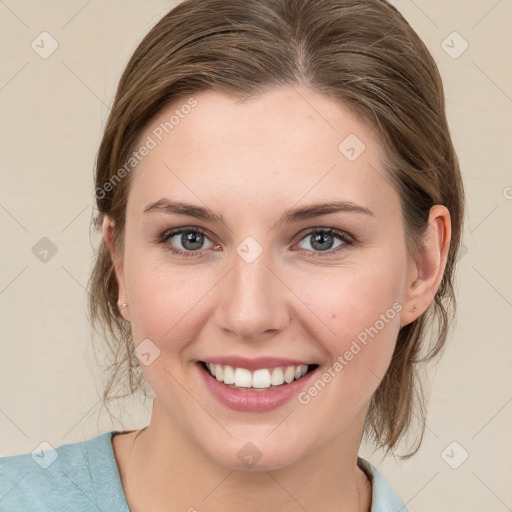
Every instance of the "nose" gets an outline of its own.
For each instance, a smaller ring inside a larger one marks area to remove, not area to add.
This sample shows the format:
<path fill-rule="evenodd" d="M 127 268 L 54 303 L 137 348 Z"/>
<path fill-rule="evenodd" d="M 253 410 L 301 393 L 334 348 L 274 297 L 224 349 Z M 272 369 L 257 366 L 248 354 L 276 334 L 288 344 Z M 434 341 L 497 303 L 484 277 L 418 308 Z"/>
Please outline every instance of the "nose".
<path fill-rule="evenodd" d="M 215 315 L 217 326 L 234 337 L 248 341 L 253 341 L 273 335 L 284 329 L 290 323 L 289 302 L 291 294 L 285 284 L 279 279 L 277 270 L 271 267 L 269 260 L 262 255 L 250 264 L 235 253 L 233 267 L 220 285 L 221 289 Z"/>

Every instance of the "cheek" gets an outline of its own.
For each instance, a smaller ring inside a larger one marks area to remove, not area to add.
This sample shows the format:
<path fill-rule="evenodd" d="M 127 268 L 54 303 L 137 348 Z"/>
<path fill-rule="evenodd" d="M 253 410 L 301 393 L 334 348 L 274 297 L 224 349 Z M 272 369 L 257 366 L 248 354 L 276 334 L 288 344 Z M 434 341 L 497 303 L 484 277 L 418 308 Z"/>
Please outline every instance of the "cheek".
<path fill-rule="evenodd" d="M 299 402 L 307 408 L 310 403 L 314 405 L 317 425 L 331 425 L 333 435 L 369 401 L 383 378 L 390 364 L 400 326 L 400 286 L 401 272 L 399 266 L 383 268 L 374 265 L 369 272 L 348 267 L 323 280 L 316 278 L 313 286 L 297 291 L 307 295 L 306 303 L 322 321 L 309 313 L 302 315 L 303 323 L 329 356 L 316 381 L 299 396 Z"/>
<path fill-rule="evenodd" d="M 158 397 L 173 410 L 183 411 L 190 398 L 181 386 L 185 379 L 192 378 L 190 363 L 195 348 L 207 323 L 212 321 L 215 305 L 213 299 L 226 269 L 209 269 L 207 264 L 178 264 L 170 262 L 162 252 L 155 251 L 149 255 L 137 247 L 133 247 L 125 263 L 125 273 L 127 281 L 127 292 L 130 299 L 130 320 L 135 346 L 149 346 L 158 355 L 147 365 L 143 365 L 144 374 L 149 385 Z M 155 346 L 148 344 L 148 338 Z"/>
<path fill-rule="evenodd" d="M 131 324 L 136 342 L 142 337 L 161 341 L 165 339 L 178 339 L 187 335 L 183 331 L 190 328 L 197 316 L 195 309 L 200 308 L 200 300 L 211 287 L 206 279 L 199 279 L 199 274 L 204 274 L 190 268 L 171 266 L 161 262 L 141 261 L 130 269 L 130 275 L 133 276 L 128 285 L 128 291 L 132 308 Z"/>
<path fill-rule="evenodd" d="M 400 325 L 400 317 L 404 266 L 401 261 L 391 258 L 372 259 L 372 264 L 350 265 L 322 272 L 316 272 L 313 279 L 310 274 L 292 280 L 295 284 L 294 290 L 304 303 L 301 309 L 303 324 L 320 342 L 333 361 L 341 356 L 347 367 L 346 373 L 360 373 L 360 366 L 366 366 L 374 370 L 381 377 L 391 359 Z"/>
<path fill-rule="evenodd" d="M 150 386 L 158 396 L 179 410 L 187 398 L 180 385 L 171 378 L 182 374 L 184 366 L 189 362 L 188 347 L 193 345 L 203 326 L 205 318 L 202 312 L 202 298 L 206 299 L 212 284 L 208 279 L 209 274 L 200 272 L 196 269 L 169 265 L 161 255 L 158 260 L 145 257 L 137 257 L 135 250 L 130 260 L 126 260 L 127 293 L 130 298 L 130 322 L 135 345 L 148 347 L 151 354 L 150 364 L 142 366 L 145 376 Z M 147 338 L 153 343 L 148 345 Z M 158 355 L 153 359 L 153 353 Z"/>

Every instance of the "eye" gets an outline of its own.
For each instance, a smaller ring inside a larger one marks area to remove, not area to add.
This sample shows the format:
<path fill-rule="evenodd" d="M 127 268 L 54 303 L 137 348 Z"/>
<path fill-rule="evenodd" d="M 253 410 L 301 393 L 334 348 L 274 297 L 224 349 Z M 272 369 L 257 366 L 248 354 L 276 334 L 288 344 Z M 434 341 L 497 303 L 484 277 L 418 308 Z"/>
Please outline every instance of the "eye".
<path fill-rule="evenodd" d="M 155 242 L 165 244 L 167 250 L 174 254 L 186 256 L 196 256 L 204 250 L 211 248 L 215 249 L 220 247 L 209 240 L 204 230 L 200 228 L 190 227 L 185 227 L 167 231 L 158 236 Z"/>
<path fill-rule="evenodd" d="M 299 248 L 314 252 L 313 253 L 314 257 L 323 256 L 322 252 L 326 255 L 331 255 L 341 250 L 345 249 L 353 244 L 353 239 L 345 232 L 332 228 L 314 228 L 306 233 L 306 235 L 302 238 L 300 243 L 304 243 L 305 246 Z M 338 243 L 335 242 L 337 238 Z"/>
<path fill-rule="evenodd" d="M 206 231 L 198 227 L 184 227 L 166 231 L 156 237 L 155 243 L 164 244 L 166 249 L 172 253 L 182 256 L 201 256 L 204 250 L 209 249 L 219 250 L 221 246 L 214 244 L 207 236 Z M 302 238 L 298 245 L 299 248 L 308 252 L 314 257 L 319 257 L 328 256 L 350 247 L 354 242 L 353 238 L 345 232 L 332 228 L 315 228 L 308 231 Z"/>

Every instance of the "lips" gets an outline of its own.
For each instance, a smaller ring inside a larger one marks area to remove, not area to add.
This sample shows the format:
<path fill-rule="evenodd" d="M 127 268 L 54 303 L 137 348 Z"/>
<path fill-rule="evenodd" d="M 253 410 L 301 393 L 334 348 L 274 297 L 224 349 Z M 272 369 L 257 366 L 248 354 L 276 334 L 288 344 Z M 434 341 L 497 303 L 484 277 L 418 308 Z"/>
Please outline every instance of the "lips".
<path fill-rule="evenodd" d="M 282 405 L 298 394 L 313 378 L 316 374 L 317 364 L 309 364 L 299 360 L 268 358 L 262 358 L 249 360 L 238 357 L 231 357 L 215 358 L 211 357 L 208 361 L 198 361 L 197 367 L 206 386 L 219 402 L 232 409 L 244 412 L 263 412 L 272 410 Z M 241 364 L 241 366 L 230 366 L 227 362 L 234 364 Z M 252 372 L 248 367 L 252 367 Z"/>

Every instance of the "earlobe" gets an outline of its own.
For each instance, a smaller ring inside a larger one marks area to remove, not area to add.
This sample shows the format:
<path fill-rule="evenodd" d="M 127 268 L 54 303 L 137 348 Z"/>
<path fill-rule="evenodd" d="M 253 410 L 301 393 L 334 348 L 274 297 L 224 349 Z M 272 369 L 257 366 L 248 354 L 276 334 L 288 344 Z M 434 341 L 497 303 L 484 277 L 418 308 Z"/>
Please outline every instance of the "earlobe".
<path fill-rule="evenodd" d="M 409 284 L 406 293 L 401 318 L 401 325 L 404 326 L 412 322 L 425 312 L 433 301 L 441 282 L 445 269 L 449 251 L 451 235 L 451 221 L 448 209 L 441 205 L 434 205 L 430 211 L 428 225 L 424 234 L 421 245 L 418 249 L 418 258 L 415 265 L 414 277 Z"/>
<path fill-rule="evenodd" d="M 115 245 L 114 238 L 115 227 L 111 219 L 105 214 L 103 221 L 103 237 L 110 253 L 111 259 L 113 263 L 118 285 L 118 300 L 119 310 L 122 316 L 128 321 L 130 321 L 129 313 L 127 305 L 128 302 L 126 294 L 126 288 L 125 284 L 123 260 L 117 252 Z"/>

